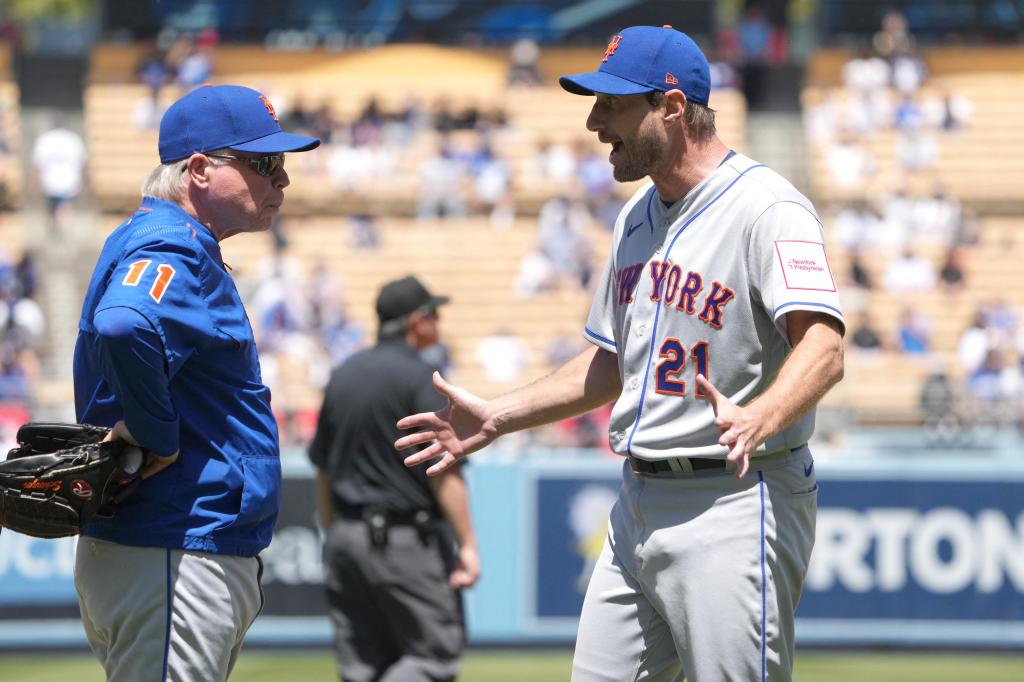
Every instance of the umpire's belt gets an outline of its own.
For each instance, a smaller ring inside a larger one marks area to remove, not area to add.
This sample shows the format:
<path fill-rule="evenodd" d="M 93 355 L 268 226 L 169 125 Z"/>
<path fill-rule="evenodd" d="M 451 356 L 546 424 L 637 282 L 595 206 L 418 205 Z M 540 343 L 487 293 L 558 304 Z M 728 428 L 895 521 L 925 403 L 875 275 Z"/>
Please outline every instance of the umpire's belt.
<path fill-rule="evenodd" d="M 337 511 L 340 517 L 349 520 L 366 520 L 370 517 L 377 516 L 383 518 L 387 526 L 407 525 L 414 526 L 423 526 L 435 520 L 434 516 L 428 510 L 402 511 L 394 510 L 375 505 L 355 505 L 341 504 Z"/>
<path fill-rule="evenodd" d="M 628 454 L 629 465 L 632 471 L 637 474 L 654 475 L 667 473 L 690 474 L 700 471 L 724 471 L 733 467 L 726 459 L 703 458 L 697 457 L 688 458 L 684 457 L 674 457 L 656 460 L 646 460 Z"/>

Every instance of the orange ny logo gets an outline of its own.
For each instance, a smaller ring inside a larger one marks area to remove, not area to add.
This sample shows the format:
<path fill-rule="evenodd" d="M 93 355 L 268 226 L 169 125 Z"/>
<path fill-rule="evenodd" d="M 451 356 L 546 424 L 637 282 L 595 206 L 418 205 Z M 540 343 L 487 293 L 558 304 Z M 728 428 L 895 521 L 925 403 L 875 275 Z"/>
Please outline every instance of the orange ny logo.
<path fill-rule="evenodd" d="M 622 35 L 615 35 L 611 40 L 606 48 L 602 62 L 607 62 L 609 57 L 613 55 L 616 51 L 622 39 Z"/>
<path fill-rule="evenodd" d="M 276 122 L 279 120 L 277 115 L 273 106 L 267 97 L 263 95 L 260 95 L 260 99 L 268 112 L 273 118 Z"/>

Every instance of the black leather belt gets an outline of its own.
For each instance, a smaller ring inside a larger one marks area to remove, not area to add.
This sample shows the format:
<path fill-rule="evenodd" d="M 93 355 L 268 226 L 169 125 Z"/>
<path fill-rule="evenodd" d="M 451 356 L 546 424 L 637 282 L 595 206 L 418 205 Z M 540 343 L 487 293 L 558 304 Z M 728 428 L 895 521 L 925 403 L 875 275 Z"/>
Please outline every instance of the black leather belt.
<path fill-rule="evenodd" d="M 724 459 L 703 458 L 697 457 L 688 458 L 682 457 L 654 460 L 645 460 L 629 454 L 628 458 L 631 469 L 634 473 L 652 475 L 667 473 L 692 473 L 698 471 L 712 470 L 723 471 L 729 467 L 729 462 Z"/>
<path fill-rule="evenodd" d="M 341 518 L 352 520 L 365 520 L 369 517 L 376 516 L 383 518 L 388 526 L 403 525 L 409 525 L 418 526 L 423 525 L 433 520 L 432 514 L 426 510 L 406 511 L 393 510 L 378 506 L 364 505 L 351 505 L 343 504 L 336 510 Z"/>

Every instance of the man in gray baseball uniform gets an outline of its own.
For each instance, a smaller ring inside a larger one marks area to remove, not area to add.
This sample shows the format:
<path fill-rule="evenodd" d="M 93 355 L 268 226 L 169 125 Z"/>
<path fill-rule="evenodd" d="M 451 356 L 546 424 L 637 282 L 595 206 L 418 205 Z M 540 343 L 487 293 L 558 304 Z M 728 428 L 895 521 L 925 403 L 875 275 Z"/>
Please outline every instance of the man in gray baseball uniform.
<path fill-rule="evenodd" d="M 398 427 L 421 429 L 398 440 L 395 447 L 430 444 L 405 460 L 409 467 L 441 456 L 426 472 L 437 474 L 506 433 L 569 417 L 615 400 L 609 435 L 612 448 L 624 457 L 622 489 L 610 517 L 608 537 L 589 584 L 581 617 L 571 679 L 578 681 L 675 680 L 714 682 L 792 679 L 795 613 L 814 539 L 817 485 L 808 441 L 813 431 L 814 405 L 843 375 L 843 319 L 825 251 L 822 227 L 811 203 L 780 175 L 727 147 L 717 136 L 709 98 L 709 63 L 691 38 L 669 27 L 629 27 L 612 38 L 596 72 L 563 77 L 559 83 L 569 92 L 596 98 L 586 125 L 611 147 L 610 161 L 617 181 L 651 180 L 628 201 L 617 220 L 612 247 L 583 333 L 593 346 L 548 376 L 489 402 L 434 376 L 435 387 L 450 400 L 447 409 L 405 417 Z"/>

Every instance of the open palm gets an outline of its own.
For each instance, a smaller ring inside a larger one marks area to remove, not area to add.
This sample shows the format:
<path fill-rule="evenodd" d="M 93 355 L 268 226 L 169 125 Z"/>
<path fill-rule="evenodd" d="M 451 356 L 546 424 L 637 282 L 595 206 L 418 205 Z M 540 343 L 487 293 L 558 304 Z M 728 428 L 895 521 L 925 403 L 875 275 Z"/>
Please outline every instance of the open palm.
<path fill-rule="evenodd" d="M 442 410 L 417 414 L 405 417 L 397 423 L 399 429 L 420 429 L 415 433 L 404 436 L 395 442 L 396 449 L 400 450 L 426 443 L 431 445 L 404 459 L 405 466 L 411 467 L 441 457 L 441 459 L 428 468 L 426 473 L 431 476 L 439 474 L 451 467 L 458 461 L 494 441 L 498 435 L 493 418 L 490 414 L 487 402 L 467 391 L 446 382 L 436 371 L 433 375 L 433 382 L 437 391 L 448 399 L 448 405 Z"/>

